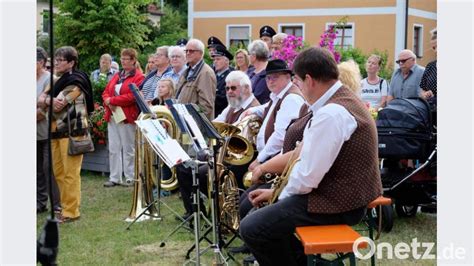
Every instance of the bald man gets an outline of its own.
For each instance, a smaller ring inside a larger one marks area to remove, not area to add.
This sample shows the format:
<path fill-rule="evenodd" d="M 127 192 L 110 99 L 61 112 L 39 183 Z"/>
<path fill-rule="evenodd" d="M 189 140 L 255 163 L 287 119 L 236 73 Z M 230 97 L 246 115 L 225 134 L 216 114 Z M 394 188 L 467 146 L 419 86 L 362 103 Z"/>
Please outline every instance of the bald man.
<path fill-rule="evenodd" d="M 420 96 L 421 90 L 420 86 L 419 86 L 424 72 L 424 68 L 416 64 L 416 55 L 410 50 L 403 50 L 399 53 L 397 63 L 400 67 L 393 74 L 391 80 L 390 90 L 388 95 L 387 102 L 395 98 L 405 98 L 416 97 Z"/>

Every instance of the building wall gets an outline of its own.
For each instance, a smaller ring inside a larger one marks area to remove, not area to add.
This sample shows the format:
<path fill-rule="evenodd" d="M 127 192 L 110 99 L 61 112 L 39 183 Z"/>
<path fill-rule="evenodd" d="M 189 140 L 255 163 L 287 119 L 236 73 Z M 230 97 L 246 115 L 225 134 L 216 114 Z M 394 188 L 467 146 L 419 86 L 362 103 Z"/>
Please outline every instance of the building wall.
<path fill-rule="evenodd" d="M 429 0 L 409 0 L 409 8 L 413 8 L 426 11 L 431 12 L 437 13 L 437 1 Z"/>
<path fill-rule="evenodd" d="M 236 1 L 208 0 L 194 0 L 194 11 L 217 11 L 240 10 L 257 10 L 280 9 L 298 9 L 321 8 L 335 8 L 358 7 L 388 7 L 395 6 L 396 0 L 336 0 L 338 1 L 330 0 L 294 0 L 290 1 L 276 0 L 240 0 Z"/>

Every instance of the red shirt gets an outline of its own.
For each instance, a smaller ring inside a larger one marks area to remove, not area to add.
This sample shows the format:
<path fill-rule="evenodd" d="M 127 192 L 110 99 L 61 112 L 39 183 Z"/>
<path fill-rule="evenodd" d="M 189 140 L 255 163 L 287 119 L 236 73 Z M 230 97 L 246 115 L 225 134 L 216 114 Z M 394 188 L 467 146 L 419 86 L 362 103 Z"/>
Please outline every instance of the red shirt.
<path fill-rule="evenodd" d="M 119 83 L 120 77 L 121 72 L 115 74 L 110 81 L 109 81 L 102 94 L 102 97 L 104 101 L 105 113 L 105 119 L 108 123 L 110 121 L 111 111 L 109 107 L 105 103 L 105 99 L 110 98 L 110 104 L 121 107 L 126 117 L 125 123 L 134 123 L 138 116 L 140 111 L 139 110 L 134 97 L 128 85 L 133 83 L 137 86 L 141 86 L 140 85 L 144 79 L 143 73 L 138 69 L 136 69 L 135 75 L 126 77 L 122 82 L 119 95 L 115 95 L 115 85 Z"/>

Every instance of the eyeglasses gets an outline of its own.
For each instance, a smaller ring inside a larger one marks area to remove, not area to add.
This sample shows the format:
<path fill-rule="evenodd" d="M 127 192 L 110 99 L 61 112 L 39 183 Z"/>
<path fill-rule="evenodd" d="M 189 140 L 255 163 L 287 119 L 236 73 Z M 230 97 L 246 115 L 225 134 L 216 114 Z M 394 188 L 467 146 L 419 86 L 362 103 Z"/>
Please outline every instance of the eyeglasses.
<path fill-rule="evenodd" d="M 160 53 L 156 53 L 155 56 L 159 57 L 166 56 L 165 54 Z"/>
<path fill-rule="evenodd" d="M 231 90 L 234 91 L 239 87 L 236 86 L 226 86 L 225 89 L 227 91 Z"/>
<path fill-rule="evenodd" d="M 59 63 L 64 61 L 68 61 L 66 59 L 60 58 L 56 58 L 55 57 L 54 62 Z"/>
<path fill-rule="evenodd" d="M 411 59 L 414 59 L 412 58 L 408 58 L 406 59 L 402 59 L 396 60 L 396 63 L 399 64 L 403 64 L 407 61 Z"/>
<path fill-rule="evenodd" d="M 171 58 L 174 59 L 182 58 L 182 56 L 176 55 L 172 55 Z"/>
<path fill-rule="evenodd" d="M 133 60 L 131 58 L 127 57 L 123 58 L 125 57 L 121 57 L 120 60 L 122 61 L 126 61 Z"/>
<path fill-rule="evenodd" d="M 266 75 L 265 77 L 266 81 L 274 81 L 278 79 L 280 75 Z"/>
<path fill-rule="evenodd" d="M 191 53 L 192 55 L 192 53 L 200 51 L 201 50 L 187 49 L 183 51 L 186 53 Z"/>

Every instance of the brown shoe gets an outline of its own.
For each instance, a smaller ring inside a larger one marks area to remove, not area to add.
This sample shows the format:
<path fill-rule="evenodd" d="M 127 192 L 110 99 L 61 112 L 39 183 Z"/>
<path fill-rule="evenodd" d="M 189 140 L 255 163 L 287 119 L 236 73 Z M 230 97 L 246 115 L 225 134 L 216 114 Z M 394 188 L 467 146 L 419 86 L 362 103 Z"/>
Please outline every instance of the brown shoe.
<path fill-rule="evenodd" d="M 80 216 L 72 218 L 73 217 L 68 217 L 62 216 L 57 220 L 59 220 L 59 224 L 68 223 L 70 223 L 76 221 L 80 219 Z"/>

